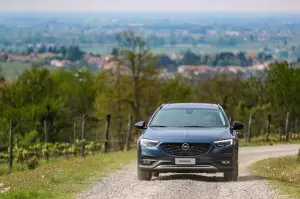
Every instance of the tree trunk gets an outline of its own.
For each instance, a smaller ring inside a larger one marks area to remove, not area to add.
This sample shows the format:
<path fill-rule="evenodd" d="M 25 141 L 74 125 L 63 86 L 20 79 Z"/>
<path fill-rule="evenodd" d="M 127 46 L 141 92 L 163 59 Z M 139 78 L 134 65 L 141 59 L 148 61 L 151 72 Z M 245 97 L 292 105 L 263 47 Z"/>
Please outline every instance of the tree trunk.
<path fill-rule="evenodd" d="M 85 144 L 86 140 L 85 141 L 86 137 L 86 117 L 84 114 L 82 117 L 82 142 L 83 140 L 82 145 L 81 154 L 83 158 L 85 155 L 85 148 L 86 142 Z"/>
<path fill-rule="evenodd" d="M 108 152 L 109 136 L 109 132 L 110 124 L 111 116 L 109 113 L 106 117 L 106 124 L 105 133 L 105 137 L 104 152 L 106 153 Z"/>
<path fill-rule="evenodd" d="M 288 127 L 289 123 L 289 113 L 288 111 L 286 117 L 285 130 L 285 134 L 286 136 L 285 141 L 288 142 L 289 140 L 289 131 Z"/>
<path fill-rule="evenodd" d="M 129 151 L 130 149 L 131 136 L 132 132 L 132 117 L 130 114 L 128 124 L 128 128 L 126 142 L 126 150 Z"/>
<path fill-rule="evenodd" d="M 11 119 L 10 124 L 10 129 L 9 136 L 10 134 L 9 139 L 10 137 L 9 142 L 9 170 L 10 172 L 13 166 L 13 135 L 14 137 L 13 132 L 14 134 L 13 129 L 13 122 Z"/>
<path fill-rule="evenodd" d="M 250 114 L 248 126 L 248 140 L 246 141 L 250 142 L 251 140 L 252 134 L 251 136 L 251 131 L 252 117 L 253 117 L 252 112 Z"/>

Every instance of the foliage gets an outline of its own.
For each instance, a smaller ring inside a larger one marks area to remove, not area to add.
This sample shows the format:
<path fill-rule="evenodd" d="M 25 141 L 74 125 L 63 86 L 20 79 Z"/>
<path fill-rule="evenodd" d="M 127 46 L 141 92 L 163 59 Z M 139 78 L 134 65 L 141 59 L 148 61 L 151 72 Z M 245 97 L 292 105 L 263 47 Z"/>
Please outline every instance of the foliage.
<path fill-rule="evenodd" d="M 38 157 L 34 156 L 33 156 L 26 161 L 26 162 L 28 169 L 32 170 L 37 168 L 37 167 L 39 164 Z"/>
<path fill-rule="evenodd" d="M 119 141 L 114 148 L 122 150 L 127 132 L 128 116 L 132 115 L 135 121 L 148 119 L 158 106 L 165 103 L 180 102 L 203 102 L 220 104 L 229 116 L 235 120 L 239 120 L 247 125 L 250 113 L 253 113 L 252 129 L 253 137 L 265 134 L 267 116 L 272 113 L 271 132 L 277 132 L 288 111 L 290 114 L 290 122 L 289 131 L 296 133 L 299 129 L 300 106 L 298 102 L 300 101 L 300 69 L 292 68 L 286 62 L 278 62 L 271 65 L 269 70 L 255 76 L 243 79 L 240 75 L 191 76 L 187 77 L 177 75 L 170 79 L 161 77 L 159 71 L 159 62 L 166 64 L 171 62 L 162 54 L 160 58 L 153 55 L 143 37 L 132 32 L 121 32 L 117 37 L 119 46 L 113 50 L 119 55 L 114 58 L 115 68 L 94 74 L 87 70 L 81 69 L 61 69 L 53 71 L 35 65 L 21 73 L 19 77 L 13 81 L 7 82 L 0 89 L 0 151 L 6 153 L 8 145 L 8 135 L 10 120 L 14 121 L 13 129 L 15 137 L 18 141 L 18 147 L 27 150 L 28 158 L 32 156 L 49 158 L 63 156 L 69 159 L 69 155 L 80 156 L 82 141 L 78 141 L 78 133 L 82 131 L 82 122 L 85 117 L 87 140 L 94 141 L 104 138 L 105 117 L 109 112 L 112 116 L 112 123 L 109 137 Z M 242 52 L 235 54 L 228 52 L 215 54 L 211 60 L 212 55 L 196 55 L 197 60 L 201 65 L 204 61 L 209 61 L 214 65 L 221 60 L 230 60 L 236 63 L 242 63 L 246 66 L 246 55 Z M 100 149 L 99 142 L 86 142 L 87 153 L 94 153 L 95 149 Z M 45 131 L 48 136 L 48 145 L 41 144 L 45 139 Z M 196 57 L 193 53 L 188 51 L 185 58 Z M 133 139 L 139 135 L 136 131 L 133 135 Z M 268 53 L 268 49 L 264 49 L 264 53 Z M 69 142 L 75 142 L 69 146 Z"/>

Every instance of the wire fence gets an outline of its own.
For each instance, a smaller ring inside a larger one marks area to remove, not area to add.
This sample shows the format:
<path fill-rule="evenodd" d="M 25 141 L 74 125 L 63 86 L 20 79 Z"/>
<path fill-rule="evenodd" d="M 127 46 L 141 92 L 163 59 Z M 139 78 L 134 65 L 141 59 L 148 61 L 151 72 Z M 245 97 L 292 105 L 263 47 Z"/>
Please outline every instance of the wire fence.
<path fill-rule="evenodd" d="M 0 151 L 0 163 L 8 164 L 9 171 L 12 169 L 15 163 L 21 164 L 28 163 L 29 165 L 41 158 L 45 158 L 46 162 L 51 158 L 63 156 L 67 158 L 74 156 L 80 156 L 84 157 L 88 155 L 100 152 L 104 153 L 129 150 L 136 147 L 136 141 L 140 133 L 134 126 L 133 116 L 129 116 L 126 118 L 113 116 L 108 114 L 104 117 L 99 119 L 86 116 L 85 115 L 72 121 L 68 128 L 68 141 L 58 143 L 52 141 L 51 127 L 46 120 L 44 121 L 41 135 L 42 141 L 38 143 L 33 142 L 28 146 L 24 146 L 19 142 L 18 137 L 15 133 L 16 122 L 12 120 L 9 123 L 9 143 L 5 148 L 6 150 Z M 297 118 L 291 118 L 288 112 L 285 118 L 272 118 L 271 113 L 264 117 L 261 115 L 257 115 L 250 113 L 248 121 L 242 121 L 245 125 L 244 129 L 238 133 L 239 138 L 244 142 L 288 142 L 292 140 L 300 139 L 299 125 Z M 61 136 L 67 137 L 63 133 Z"/>

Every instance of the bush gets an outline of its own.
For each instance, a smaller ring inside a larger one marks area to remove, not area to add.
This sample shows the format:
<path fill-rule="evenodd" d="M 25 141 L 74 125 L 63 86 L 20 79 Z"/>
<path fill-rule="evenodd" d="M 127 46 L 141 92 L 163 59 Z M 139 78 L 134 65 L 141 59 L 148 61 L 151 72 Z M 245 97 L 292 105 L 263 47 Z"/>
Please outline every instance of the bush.
<path fill-rule="evenodd" d="M 9 155 L 5 153 L 0 153 L 0 164 L 4 163 L 8 163 Z"/>
<path fill-rule="evenodd" d="M 37 157 L 35 156 L 32 157 L 27 160 L 27 163 L 28 169 L 32 170 L 36 168 L 37 168 L 38 164 L 39 166 L 39 161 Z"/>

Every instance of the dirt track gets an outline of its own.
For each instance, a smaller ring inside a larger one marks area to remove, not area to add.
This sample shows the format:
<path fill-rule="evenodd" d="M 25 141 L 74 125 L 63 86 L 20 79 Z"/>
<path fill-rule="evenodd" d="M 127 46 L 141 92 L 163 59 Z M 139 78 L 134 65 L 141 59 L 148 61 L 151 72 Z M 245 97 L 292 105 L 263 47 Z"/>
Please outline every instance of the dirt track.
<path fill-rule="evenodd" d="M 157 178 L 153 178 L 151 182 L 143 181 L 138 181 L 136 175 L 136 163 L 132 164 L 121 170 L 104 178 L 99 182 L 90 190 L 81 194 L 76 198 L 81 199 L 153 199 L 188 199 L 192 198 L 211 199 L 234 199 L 267 199 L 286 198 L 286 196 L 280 196 L 277 190 L 273 190 L 266 184 L 265 180 L 250 175 L 247 169 L 248 166 L 257 161 L 265 158 L 296 154 L 300 147 L 300 145 L 277 145 L 279 146 L 256 147 L 250 147 L 240 148 L 239 162 L 240 176 L 238 182 L 221 182 L 222 174 L 211 175 L 197 174 L 162 174 Z"/>

